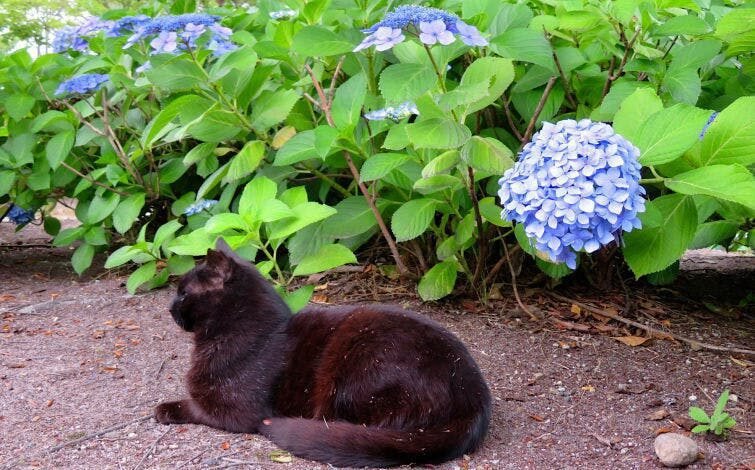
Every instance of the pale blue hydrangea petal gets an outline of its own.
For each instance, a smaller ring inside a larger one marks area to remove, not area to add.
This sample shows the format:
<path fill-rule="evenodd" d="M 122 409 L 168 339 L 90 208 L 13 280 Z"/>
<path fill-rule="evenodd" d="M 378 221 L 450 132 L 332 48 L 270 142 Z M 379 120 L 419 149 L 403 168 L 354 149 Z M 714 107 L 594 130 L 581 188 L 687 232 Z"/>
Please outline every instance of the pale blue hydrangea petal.
<path fill-rule="evenodd" d="M 68 94 L 83 95 L 91 93 L 99 89 L 103 84 L 109 80 L 109 76 L 106 74 L 85 74 L 70 79 L 63 82 L 59 85 L 55 93 L 56 96 L 64 95 Z"/>
<path fill-rule="evenodd" d="M 200 199 L 200 200 L 189 206 L 185 209 L 183 213 L 188 216 L 194 215 L 199 213 L 203 211 L 207 211 L 217 204 L 219 202 L 216 200 L 208 200 Z"/>

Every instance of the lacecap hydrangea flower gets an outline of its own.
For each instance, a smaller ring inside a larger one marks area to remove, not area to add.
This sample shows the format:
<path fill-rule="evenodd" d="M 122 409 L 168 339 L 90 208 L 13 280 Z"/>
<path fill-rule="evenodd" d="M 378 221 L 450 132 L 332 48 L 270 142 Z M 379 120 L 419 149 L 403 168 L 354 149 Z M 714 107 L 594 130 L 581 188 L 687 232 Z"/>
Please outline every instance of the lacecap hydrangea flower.
<path fill-rule="evenodd" d="M 206 46 L 216 57 L 237 48 L 230 40 L 232 30 L 219 24 L 219 17 L 205 14 L 184 14 L 182 15 L 169 15 L 153 18 L 146 21 L 132 22 L 134 26 L 133 33 L 127 40 L 124 49 L 129 48 L 141 40 L 150 39 L 150 44 L 153 54 L 160 53 L 175 53 L 190 48 L 196 47 L 196 42 L 204 33 L 209 32 L 209 41 Z"/>
<path fill-rule="evenodd" d="M 210 200 L 200 199 L 200 200 L 192 204 L 185 209 L 183 213 L 188 216 L 194 215 L 206 210 L 210 209 L 219 202 L 216 200 Z"/>
<path fill-rule="evenodd" d="M 93 17 L 85 19 L 81 25 L 63 27 L 55 32 L 52 43 L 53 52 L 60 53 L 68 50 L 72 50 L 80 52 L 86 52 L 89 48 L 88 43 L 88 39 L 101 31 L 110 31 L 114 24 L 113 21 L 100 20 L 100 18 Z"/>
<path fill-rule="evenodd" d="M 388 119 L 395 121 L 399 121 L 412 115 L 419 115 L 419 112 L 414 102 L 407 101 L 397 106 L 393 107 L 390 106 L 385 108 L 374 110 L 364 114 L 365 119 L 376 121 Z"/>
<path fill-rule="evenodd" d="M 76 94 L 82 95 L 91 93 L 99 89 L 109 78 L 107 74 L 85 74 L 72 78 L 61 83 L 56 90 L 55 95 Z"/>
<path fill-rule="evenodd" d="M 582 251 L 590 253 L 617 239 L 619 232 L 642 228 L 637 214 L 645 210 L 644 188 L 639 184 L 641 166 L 638 160 L 639 150 L 607 124 L 584 119 L 579 121 L 565 120 L 553 124 L 545 122 L 542 128 L 523 149 L 516 164 L 505 172 L 499 183 L 503 218 L 523 224 L 525 232 L 536 248 L 554 262 L 564 262 L 572 269 L 576 268 L 577 252 Z"/>
<path fill-rule="evenodd" d="M 383 20 L 362 32 L 369 35 L 353 50 L 356 52 L 374 46 L 380 52 L 391 48 L 405 39 L 404 33 L 408 31 L 418 36 L 422 44 L 431 45 L 438 43 L 444 45 L 452 44 L 458 36 L 461 41 L 470 46 L 486 46 L 488 42 L 475 27 L 463 22 L 457 15 L 435 8 L 411 5 L 400 6 L 387 14 Z"/>
<path fill-rule="evenodd" d="M 32 211 L 28 211 L 14 204 L 11 204 L 10 208 L 5 215 L 7 216 L 9 220 L 18 225 L 26 224 L 34 220 L 34 214 Z"/>

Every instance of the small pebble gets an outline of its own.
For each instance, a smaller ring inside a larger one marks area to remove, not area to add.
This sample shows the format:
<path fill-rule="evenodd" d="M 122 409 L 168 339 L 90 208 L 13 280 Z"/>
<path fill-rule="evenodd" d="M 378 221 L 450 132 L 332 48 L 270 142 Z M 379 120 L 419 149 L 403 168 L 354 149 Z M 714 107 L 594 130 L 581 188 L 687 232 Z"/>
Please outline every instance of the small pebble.
<path fill-rule="evenodd" d="M 667 433 L 657 436 L 654 442 L 654 449 L 656 454 L 663 465 L 667 467 L 682 467 L 690 464 L 697 459 L 698 451 L 698 446 L 693 440 L 680 434 L 672 433 Z"/>

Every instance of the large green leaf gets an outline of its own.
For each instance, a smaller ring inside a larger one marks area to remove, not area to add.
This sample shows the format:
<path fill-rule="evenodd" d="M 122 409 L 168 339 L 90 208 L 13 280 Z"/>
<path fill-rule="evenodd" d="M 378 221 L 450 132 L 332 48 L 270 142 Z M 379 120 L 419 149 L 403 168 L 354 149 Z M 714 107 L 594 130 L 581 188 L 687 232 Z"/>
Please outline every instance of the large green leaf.
<path fill-rule="evenodd" d="M 747 96 L 738 99 L 727 107 L 717 116 L 704 135 L 700 148 L 698 165 L 726 164 L 737 163 L 747 166 L 755 164 L 755 111 L 755 96 Z"/>
<path fill-rule="evenodd" d="M 156 272 L 156 261 L 150 261 L 141 266 L 131 274 L 127 280 L 126 286 L 129 293 L 134 294 L 138 288 L 140 286 L 153 278 Z"/>
<path fill-rule="evenodd" d="M 665 180 L 666 187 L 678 193 L 693 195 L 702 194 L 741 204 L 755 210 L 755 178 L 747 168 L 739 164 L 731 165 L 710 165 L 678 174 L 671 178 Z"/>
<path fill-rule="evenodd" d="M 335 127 L 340 130 L 346 130 L 353 129 L 358 123 L 361 115 L 361 111 L 367 92 L 367 80 L 364 73 L 359 73 L 350 78 L 336 89 L 331 111 Z"/>
<path fill-rule="evenodd" d="M 328 56 L 345 54 L 352 51 L 354 45 L 337 34 L 321 26 L 305 26 L 293 37 L 292 49 L 297 53 L 306 56 Z"/>
<path fill-rule="evenodd" d="M 388 104 L 397 104 L 409 100 L 413 100 L 437 84 L 437 79 L 433 69 L 424 64 L 406 63 L 387 66 L 380 75 L 379 87 L 383 96 Z"/>
<path fill-rule="evenodd" d="M 283 239 L 307 226 L 336 214 L 336 209 L 332 207 L 314 202 L 308 202 L 292 208 L 294 213 L 294 217 L 275 222 L 270 224 L 271 229 L 269 235 L 269 239 Z"/>
<path fill-rule="evenodd" d="M 696 16 L 686 14 L 679 16 L 673 17 L 664 23 L 653 28 L 651 31 L 651 36 L 665 36 L 688 35 L 700 35 L 709 32 L 710 28 L 706 22 Z"/>
<path fill-rule="evenodd" d="M 406 126 L 406 132 L 410 141 L 415 148 L 431 148 L 436 149 L 457 148 L 465 144 L 471 136 L 471 131 L 466 126 L 449 119 L 433 118 L 410 124 Z"/>
<path fill-rule="evenodd" d="M 733 56 L 745 53 L 751 53 L 755 48 L 755 9 L 748 5 L 743 5 L 731 10 L 718 21 L 716 28 L 715 35 L 728 43 L 728 47 L 726 51 L 727 56 Z"/>
<path fill-rule="evenodd" d="M 623 101 L 615 115 L 613 122 L 613 127 L 616 132 L 631 142 L 635 142 L 638 137 L 638 132 L 642 125 L 650 116 L 663 109 L 663 103 L 652 88 L 639 88 Z"/>
<path fill-rule="evenodd" d="M 113 212 L 112 218 L 113 220 L 113 226 L 119 233 L 123 234 L 128 230 L 129 230 L 136 220 L 141 210 L 145 203 L 145 193 L 136 193 L 122 200 Z"/>
<path fill-rule="evenodd" d="M 231 159 L 229 169 L 223 180 L 224 183 L 236 181 L 249 175 L 257 169 L 265 155 L 265 144 L 261 141 L 256 140 L 252 141 L 248 141 L 242 148 L 237 155 Z"/>
<path fill-rule="evenodd" d="M 695 205 L 692 197 L 680 194 L 671 194 L 649 201 L 646 205 L 646 212 L 640 215 L 643 225 L 642 229 L 633 231 L 622 235 L 625 242 L 624 251 L 624 256 L 631 269 L 637 277 L 662 270 L 676 261 L 680 258 L 693 240 L 697 227 L 697 214 Z"/>
<path fill-rule="evenodd" d="M 479 99 L 466 106 L 463 114 L 468 114 L 484 108 L 488 106 L 497 100 L 514 79 L 514 68 L 511 60 L 497 57 L 482 57 L 475 60 L 465 71 L 461 79 L 459 88 L 463 89 L 483 85 L 487 88 L 486 96 Z"/>
<path fill-rule="evenodd" d="M 461 159 L 468 165 L 477 170 L 499 175 L 503 174 L 505 170 L 513 166 L 513 152 L 498 140 L 488 137 L 474 136 L 462 147 L 461 154 Z"/>
<path fill-rule="evenodd" d="M 232 138 L 241 131 L 241 123 L 236 115 L 229 111 L 217 109 L 210 109 L 184 128 L 183 133 L 188 134 L 201 141 L 206 142 L 221 142 Z"/>
<path fill-rule="evenodd" d="M 246 184 L 240 198 L 238 212 L 242 215 L 248 215 L 253 219 L 257 218 L 260 210 L 270 200 L 275 199 L 277 192 L 277 186 L 275 182 L 266 177 L 257 175 L 253 180 Z"/>
<path fill-rule="evenodd" d="M 72 265 L 76 273 L 80 275 L 91 265 L 95 250 L 94 246 L 83 242 L 73 253 L 71 260 Z"/>
<path fill-rule="evenodd" d="M 204 81 L 204 75 L 201 69 L 195 64 L 182 55 L 178 56 L 169 56 L 168 54 L 155 56 L 151 60 L 152 68 L 145 73 L 150 82 L 159 88 L 165 89 L 169 91 L 178 91 L 190 89 Z"/>
<path fill-rule="evenodd" d="M 4 106 L 7 113 L 11 118 L 17 121 L 23 119 L 32 109 L 35 103 L 35 99 L 29 95 L 21 93 L 13 94 L 5 98 Z"/>
<path fill-rule="evenodd" d="M 643 165 L 656 165 L 669 162 L 676 159 L 698 141 L 701 130 L 710 116 L 710 112 L 684 104 L 678 104 L 651 115 L 637 131 L 637 138 L 633 143 L 641 150 L 640 161 Z"/>
<path fill-rule="evenodd" d="M 273 165 L 277 166 L 290 165 L 306 160 L 319 157 L 315 148 L 315 135 L 314 130 L 307 130 L 298 133 L 291 138 L 277 151 Z"/>
<path fill-rule="evenodd" d="M 439 263 L 432 267 L 421 279 L 418 286 L 418 292 L 421 298 L 426 301 L 436 300 L 446 296 L 452 292 L 456 281 L 457 273 L 456 265 L 455 261 L 447 260 Z"/>
<path fill-rule="evenodd" d="M 301 260 L 294 270 L 292 275 L 299 276 L 308 275 L 321 272 L 341 266 L 350 263 L 357 263 L 357 260 L 353 252 L 346 247 L 340 244 L 323 245 L 315 254 L 307 256 Z"/>
<path fill-rule="evenodd" d="M 425 198 L 408 201 L 396 210 L 391 220 L 391 228 L 398 242 L 410 240 L 419 236 L 427 230 L 434 217 L 437 203 L 434 199 Z"/>
<path fill-rule="evenodd" d="M 51 169 L 56 170 L 69 154 L 73 146 L 75 139 L 75 132 L 72 130 L 66 130 L 55 135 L 49 140 L 46 146 L 46 157 Z"/>
<path fill-rule="evenodd" d="M 166 106 L 151 120 L 142 133 L 141 141 L 143 146 L 150 147 L 154 141 L 163 136 L 172 128 L 169 125 L 179 114 L 186 106 L 194 105 L 206 108 L 210 106 L 210 102 L 205 98 L 195 95 L 190 94 L 181 96 L 172 101 Z"/>
<path fill-rule="evenodd" d="M 91 224 L 96 224 L 102 221 L 114 211 L 120 202 L 120 197 L 118 194 L 107 191 L 100 195 L 95 195 L 89 205 L 86 217 L 86 223 Z"/>
<path fill-rule="evenodd" d="M 405 154 L 393 153 L 381 153 L 370 156 L 363 164 L 360 171 L 360 177 L 363 182 L 377 180 L 382 178 L 396 168 L 402 165 L 409 160 L 409 156 Z"/>
<path fill-rule="evenodd" d="M 552 49 L 550 44 L 541 31 L 528 28 L 514 28 L 506 31 L 490 41 L 490 49 L 502 57 L 536 64 L 549 69 L 554 72 L 556 71 L 555 64 L 552 55 Z"/>
<path fill-rule="evenodd" d="M 275 92 L 264 94 L 254 102 L 251 118 L 251 124 L 255 129 L 266 130 L 275 125 L 280 123 L 287 117 L 294 105 L 299 100 L 299 96 L 294 90 L 288 89 L 282 89 Z"/>

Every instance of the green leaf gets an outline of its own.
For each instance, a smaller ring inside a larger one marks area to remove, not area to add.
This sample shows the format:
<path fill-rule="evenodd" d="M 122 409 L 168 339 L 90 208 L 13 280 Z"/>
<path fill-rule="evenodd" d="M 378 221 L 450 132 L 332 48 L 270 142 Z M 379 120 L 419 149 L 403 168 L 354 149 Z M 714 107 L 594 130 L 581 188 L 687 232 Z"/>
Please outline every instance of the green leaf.
<path fill-rule="evenodd" d="M 514 68 L 511 60 L 497 57 L 482 57 L 475 60 L 465 71 L 460 82 L 460 88 L 472 87 L 479 84 L 486 84 L 487 88 L 487 95 L 471 104 L 466 107 L 464 114 L 468 114 L 484 108 L 488 106 L 497 100 L 514 79 Z"/>
<path fill-rule="evenodd" d="M 719 20 L 716 27 L 715 35 L 729 44 L 725 54 L 729 57 L 741 54 L 751 53 L 755 48 L 755 15 L 755 10 L 748 5 L 744 5 L 732 9 Z"/>
<path fill-rule="evenodd" d="M 679 259 L 692 241 L 697 227 L 697 214 L 694 202 L 691 197 L 680 194 L 672 194 L 657 198 L 646 203 L 646 212 L 639 215 L 644 227 L 622 235 L 625 242 L 624 256 L 629 266 L 637 277 L 664 269 Z"/>
<path fill-rule="evenodd" d="M 747 96 L 738 99 L 723 110 L 711 124 L 703 138 L 700 149 L 698 165 L 726 164 L 737 163 L 747 166 L 755 164 L 755 112 L 755 96 Z"/>
<path fill-rule="evenodd" d="M 204 228 L 199 228 L 185 235 L 181 235 L 168 243 L 167 249 L 172 252 L 178 255 L 197 256 L 204 256 L 209 248 L 215 247 L 216 235 L 208 233 Z"/>
<path fill-rule="evenodd" d="M 119 233 L 123 234 L 128 231 L 136 220 L 144 205 L 145 201 L 145 193 L 136 193 L 122 200 L 113 212 L 113 226 Z"/>
<path fill-rule="evenodd" d="M 142 133 L 142 145 L 149 149 L 155 141 L 163 136 L 173 127 L 168 126 L 179 114 L 181 110 L 190 105 L 209 106 L 207 99 L 194 95 L 189 94 L 181 96 L 172 101 L 166 106 L 151 120 Z"/>
<path fill-rule="evenodd" d="M 360 196 L 353 196 L 342 200 L 335 207 L 337 213 L 328 219 L 327 223 L 322 228 L 322 236 L 329 237 L 335 239 L 340 239 L 353 237 L 369 231 L 378 225 L 375 216 L 364 197 Z M 376 201 L 378 207 L 383 205 L 381 200 Z"/>
<path fill-rule="evenodd" d="M 710 423 L 710 418 L 704 410 L 698 407 L 692 406 L 689 410 L 689 416 L 696 421 L 700 423 Z"/>
<path fill-rule="evenodd" d="M 141 266 L 131 274 L 127 280 L 126 286 L 129 293 L 134 294 L 138 288 L 140 286 L 153 278 L 156 272 L 156 261 L 150 261 Z"/>
<path fill-rule="evenodd" d="M 638 137 L 638 133 L 644 122 L 652 115 L 663 109 L 663 103 L 652 88 L 639 88 L 626 98 L 621 104 L 614 117 L 613 123 L 613 127 L 616 132 L 631 142 L 635 142 Z"/>
<path fill-rule="evenodd" d="M 184 156 L 183 163 L 186 167 L 188 167 L 203 160 L 213 154 L 214 150 L 217 148 L 217 144 L 212 142 L 198 144 L 194 147 Z"/>
<path fill-rule="evenodd" d="M 4 106 L 7 113 L 10 117 L 16 121 L 23 119 L 31 110 L 35 103 L 35 99 L 31 96 L 26 94 L 18 93 L 17 94 L 13 94 L 5 98 Z"/>
<path fill-rule="evenodd" d="M 270 224 L 270 228 L 269 239 L 283 239 L 307 226 L 336 214 L 336 209 L 329 206 L 313 202 L 308 202 L 292 208 L 295 217 L 290 218 Z"/>
<path fill-rule="evenodd" d="M 418 286 L 418 292 L 421 298 L 425 301 L 430 301 L 439 299 L 448 295 L 452 292 L 455 285 L 457 275 L 456 262 L 449 260 L 438 263 L 432 267 L 421 279 Z"/>
<path fill-rule="evenodd" d="M 288 306 L 292 313 L 296 313 L 306 307 L 310 300 L 314 291 L 314 285 L 305 285 L 292 292 L 283 294 L 282 297 Z M 290 460 L 286 460 L 286 462 L 290 462 Z"/>
<path fill-rule="evenodd" d="M 269 178 L 257 175 L 253 180 L 246 184 L 240 198 L 238 212 L 242 215 L 248 215 L 254 219 L 257 215 L 265 203 L 275 198 L 277 193 L 277 184 Z"/>
<path fill-rule="evenodd" d="M 76 273 L 80 275 L 91 265 L 95 251 L 94 246 L 84 243 L 79 246 L 74 252 L 71 259 L 72 265 Z"/>
<path fill-rule="evenodd" d="M 724 414 L 724 410 L 729 398 L 730 393 L 729 389 L 725 389 L 721 394 L 718 400 L 715 408 L 713 412 L 713 416 L 720 415 Z"/>
<path fill-rule="evenodd" d="M 350 263 L 357 263 L 357 260 L 353 252 L 346 247 L 340 244 L 331 244 L 322 246 L 317 253 L 304 257 L 296 267 L 293 272 L 293 276 L 301 276 L 308 275 L 325 271 Z"/>
<path fill-rule="evenodd" d="M 230 111 L 215 109 L 209 109 L 183 128 L 183 134 L 190 135 L 198 140 L 206 142 L 220 142 L 230 139 L 238 134 L 241 130 L 241 123 L 236 115 Z"/>
<path fill-rule="evenodd" d="M 463 187 L 463 181 L 457 176 L 442 174 L 416 180 L 412 188 L 419 193 L 425 195 L 441 191 L 448 190 L 454 191 Z"/>
<path fill-rule="evenodd" d="M 513 152 L 498 140 L 489 137 L 473 136 L 467 142 L 461 149 L 461 160 L 476 170 L 500 175 L 513 166 Z"/>
<path fill-rule="evenodd" d="M 52 132 L 68 130 L 73 130 L 73 127 L 66 114 L 60 111 L 54 110 L 50 110 L 36 117 L 33 122 L 31 130 L 33 133 L 37 133 L 43 130 Z"/>
<path fill-rule="evenodd" d="M 736 234 L 739 228 L 737 223 L 725 220 L 719 220 L 700 224 L 697 229 L 695 236 L 688 249 L 694 249 L 707 248 L 719 244 L 727 244 Z"/>
<path fill-rule="evenodd" d="M 275 199 L 270 199 L 261 208 L 259 212 L 259 220 L 263 222 L 272 222 L 286 218 L 295 216 L 295 214 L 288 205 L 287 205 L 282 201 Z"/>
<path fill-rule="evenodd" d="M 84 226 L 79 226 L 79 227 L 64 229 L 58 233 L 55 237 L 52 242 L 53 246 L 67 246 L 73 243 L 73 242 L 82 238 L 88 229 L 88 227 Z"/>
<path fill-rule="evenodd" d="M 391 220 L 391 228 L 398 242 L 408 241 L 417 237 L 425 232 L 434 218 L 437 201 L 427 198 L 422 198 L 409 201 L 405 203 L 395 211 Z"/>
<path fill-rule="evenodd" d="M 480 212 L 483 219 L 488 222 L 500 227 L 511 227 L 511 222 L 503 219 L 501 215 L 502 209 L 496 202 L 494 197 L 485 197 L 479 201 Z"/>
<path fill-rule="evenodd" d="M 678 193 L 692 195 L 701 194 L 738 203 L 755 210 L 755 176 L 745 167 L 738 164 L 730 165 L 712 165 L 699 168 L 678 174 L 671 178 L 665 180 L 665 185 L 670 189 Z"/>
<path fill-rule="evenodd" d="M 132 260 L 136 255 L 144 253 L 137 248 L 133 246 L 127 245 L 120 248 L 110 254 L 106 261 L 104 266 L 107 270 L 124 264 Z"/>
<path fill-rule="evenodd" d="M 336 89 L 331 111 L 334 124 L 336 128 L 343 131 L 353 129 L 358 123 L 361 115 L 361 111 L 367 92 L 367 80 L 364 73 L 360 73 L 353 76 L 343 83 Z"/>
<path fill-rule="evenodd" d="M 670 94 L 675 101 L 692 105 L 696 103 L 702 90 L 701 80 L 695 68 L 688 67 L 686 68 L 670 68 L 665 75 L 662 84 L 662 88 L 670 93 Z"/>
<path fill-rule="evenodd" d="M 664 23 L 655 27 L 651 31 L 651 35 L 656 37 L 663 36 L 690 35 L 701 35 L 710 31 L 710 28 L 706 22 L 696 16 L 686 14 L 671 18 Z"/>
<path fill-rule="evenodd" d="M 406 123 L 402 123 L 390 127 L 383 144 L 382 147 L 389 150 L 401 150 L 405 148 L 409 145 L 409 139 L 406 131 L 407 125 Z"/>
<path fill-rule="evenodd" d="M 362 182 L 378 180 L 382 178 L 396 168 L 402 165 L 409 160 L 409 156 L 405 154 L 393 153 L 380 153 L 371 156 L 364 162 L 360 171 L 360 178 Z"/>
<path fill-rule="evenodd" d="M 177 275 L 182 275 L 194 268 L 195 264 L 193 257 L 189 256 L 184 256 L 176 255 L 170 257 L 167 262 L 167 267 L 170 274 Z"/>
<path fill-rule="evenodd" d="M 632 142 L 642 151 L 639 160 L 643 165 L 656 165 L 672 161 L 679 157 L 694 144 L 698 141 L 701 130 L 710 116 L 710 112 L 684 104 L 678 104 L 651 115 L 640 128 L 636 140 Z"/>
<path fill-rule="evenodd" d="M 471 131 L 464 125 L 458 123 L 450 119 L 433 118 L 410 124 L 406 126 L 406 132 L 412 145 L 418 149 L 425 148 L 442 149 L 453 148 L 457 148 L 465 144 L 471 136 Z"/>
<path fill-rule="evenodd" d="M 609 92 L 604 98 L 599 108 L 595 109 L 589 116 L 594 121 L 613 121 L 614 116 L 618 110 L 621 103 L 638 89 L 643 88 L 650 88 L 648 84 L 635 81 L 631 81 L 621 78 L 614 83 Z"/>
<path fill-rule="evenodd" d="M 315 135 L 314 130 L 307 130 L 296 134 L 291 138 L 280 148 L 276 154 L 273 165 L 278 166 L 291 165 L 306 160 L 319 157 L 315 148 Z"/>
<path fill-rule="evenodd" d="M 461 160 L 460 153 L 458 150 L 449 150 L 432 159 L 422 170 L 422 177 L 425 178 L 439 174 L 445 173 L 454 168 Z"/>
<path fill-rule="evenodd" d="M 352 51 L 354 45 L 337 34 L 321 26 L 304 26 L 293 38 L 292 49 L 297 53 L 305 56 L 316 57 L 322 57 L 345 54 Z"/>
<path fill-rule="evenodd" d="M 60 220 L 54 217 L 50 216 L 45 216 L 44 219 L 43 226 L 46 233 L 52 236 L 56 236 L 60 232 L 61 228 L 61 224 Z"/>
<path fill-rule="evenodd" d="M 144 73 L 155 86 L 172 92 L 186 90 L 193 88 L 203 82 L 204 76 L 201 70 L 198 66 L 181 55 L 177 56 L 168 56 L 168 54 L 155 56 L 151 60 L 152 68 Z"/>
<path fill-rule="evenodd" d="M 431 68 L 424 64 L 406 63 L 401 63 L 388 66 L 383 71 L 380 76 L 379 85 L 380 90 L 387 103 L 392 104 L 398 104 L 405 101 L 415 99 L 436 85 L 437 79 L 435 73 Z"/>
<path fill-rule="evenodd" d="M 11 188 L 15 182 L 16 176 L 15 172 L 11 170 L 0 170 L 0 195 L 4 195 L 9 193 Z"/>
<path fill-rule="evenodd" d="M 152 254 L 160 258 L 160 249 L 165 243 L 165 242 L 171 240 L 173 236 L 182 226 L 179 220 L 175 219 L 163 224 L 159 227 L 154 236 L 152 246 Z"/>
<path fill-rule="evenodd" d="M 219 234 L 228 230 L 236 229 L 244 231 L 248 230 L 248 226 L 245 220 L 241 215 L 233 213 L 221 213 L 212 216 L 205 224 L 204 227 L 207 232 L 213 234 Z"/>
<path fill-rule="evenodd" d="M 91 201 L 87 211 L 86 220 L 87 224 L 97 224 L 113 213 L 120 201 L 120 195 L 107 191 L 100 195 L 95 195 Z"/>
<path fill-rule="evenodd" d="M 285 120 L 296 102 L 299 100 L 299 96 L 294 90 L 286 89 L 282 89 L 275 92 L 262 94 L 255 102 L 251 114 L 251 125 L 256 129 L 264 131 Z"/>
<path fill-rule="evenodd" d="M 222 181 L 225 183 L 236 181 L 245 177 L 255 171 L 260 164 L 265 155 L 265 145 L 263 141 L 254 140 L 246 143 L 236 156 L 231 159 L 229 169 Z"/>
<path fill-rule="evenodd" d="M 710 429 L 709 425 L 705 424 L 700 424 L 695 426 L 691 429 L 692 434 L 693 433 L 701 433 L 709 431 Z"/>
<path fill-rule="evenodd" d="M 490 42 L 490 49 L 501 57 L 537 64 L 554 72 L 556 71 L 551 46 L 541 31 L 527 28 L 514 28 L 506 31 L 502 34 L 494 38 Z"/>
<path fill-rule="evenodd" d="M 46 157 L 51 169 L 56 170 L 69 154 L 74 145 L 75 137 L 75 133 L 73 130 L 69 130 L 58 133 L 49 140 L 46 146 Z"/>

